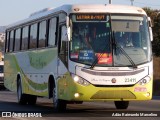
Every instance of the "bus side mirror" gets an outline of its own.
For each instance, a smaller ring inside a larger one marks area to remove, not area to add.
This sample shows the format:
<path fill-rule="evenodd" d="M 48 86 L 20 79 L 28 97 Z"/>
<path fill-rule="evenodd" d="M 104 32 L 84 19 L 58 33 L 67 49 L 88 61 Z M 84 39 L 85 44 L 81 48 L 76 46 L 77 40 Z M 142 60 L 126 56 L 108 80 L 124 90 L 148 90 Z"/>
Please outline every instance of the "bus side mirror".
<path fill-rule="evenodd" d="M 152 29 L 152 25 L 151 18 L 149 16 L 148 18 L 149 29 L 150 39 L 152 42 L 153 40 L 153 36 Z"/>
<path fill-rule="evenodd" d="M 67 36 L 69 41 L 70 41 L 71 35 L 71 31 L 69 26 L 67 29 Z"/>
<path fill-rule="evenodd" d="M 66 15 L 66 20 L 67 32 L 67 36 L 69 41 L 70 41 L 71 35 L 71 29 L 70 28 L 71 22 L 68 15 L 67 17 Z"/>
<path fill-rule="evenodd" d="M 152 28 L 150 26 L 149 28 L 150 40 L 153 41 L 153 37 Z"/>
<path fill-rule="evenodd" d="M 153 27 L 153 25 L 150 17 L 148 17 L 148 21 L 149 27 Z"/>

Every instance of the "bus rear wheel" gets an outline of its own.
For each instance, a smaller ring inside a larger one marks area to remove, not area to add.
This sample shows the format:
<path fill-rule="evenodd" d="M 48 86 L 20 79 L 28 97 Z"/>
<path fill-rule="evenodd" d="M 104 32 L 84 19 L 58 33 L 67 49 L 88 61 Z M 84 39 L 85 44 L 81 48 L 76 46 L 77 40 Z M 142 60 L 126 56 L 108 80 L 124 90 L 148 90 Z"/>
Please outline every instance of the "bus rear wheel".
<path fill-rule="evenodd" d="M 56 87 L 54 87 L 53 90 L 53 102 L 54 110 L 58 112 L 65 111 L 66 109 L 67 104 L 65 100 L 58 99 Z"/>
<path fill-rule="evenodd" d="M 17 93 L 18 103 L 22 105 L 28 104 L 27 103 L 27 95 L 22 93 L 22 91 L 21 80 L 19 78 L 17 85 Z"/>
<path fill-rule="evenodd" d="M 129 101 L 116 101 L 114 102 L 117 109 L 127 109 L 129 105 Z"/>

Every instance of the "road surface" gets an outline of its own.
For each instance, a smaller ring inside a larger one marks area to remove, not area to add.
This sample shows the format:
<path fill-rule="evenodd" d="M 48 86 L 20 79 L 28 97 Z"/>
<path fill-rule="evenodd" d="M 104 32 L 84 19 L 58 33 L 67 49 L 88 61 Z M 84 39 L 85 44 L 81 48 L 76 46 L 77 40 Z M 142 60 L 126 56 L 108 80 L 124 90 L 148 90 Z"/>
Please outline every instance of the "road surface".
<path fill-rule="evenodd" d="M 115 107 L 113 102 L 85 102 L 82 104 L 71 104 L 67 105 L 67 111 L 62 113 L 58 113 L 53 110 L 52 103 L 52 99 L 44 98 L 38 98 L 37 103 L 35 106 L 27 105 L 21 105 L 17 104 L 17 98 L 16 93 L 4 90 L 0 90 L 0 116 L 2 116 L 2 112 L 10 112 L 15 115 L 19 115 L 22 117 L 17 117 L 15 116 L 9 119 L 27 120 L 31 119 L 31 118 L 36 120 L 49 120 L 53 119 L 58 120 L 71 120 L 75 119 L 80 120 L 104 120 L 108 119 L 110 120 L 114 119 L 115 120 L 123 120 L 127 119 L 131 120 L 133 119 L 156 120 L 160 119 L 160 100 L 140 101 L 135 101 L 130 102 L 130 105 L 127 110 L 117 110 Z M 32 117 L 28 119 L 28 114 L 38 116 L 38 118 L 33 118 L 33 116 L 29 116 Z M 6 120 L 7 119 L 1 117 L 0 120 L 2 119 Z M 22 115 L 27 115 L 23 117 L 22 116 Z"/>

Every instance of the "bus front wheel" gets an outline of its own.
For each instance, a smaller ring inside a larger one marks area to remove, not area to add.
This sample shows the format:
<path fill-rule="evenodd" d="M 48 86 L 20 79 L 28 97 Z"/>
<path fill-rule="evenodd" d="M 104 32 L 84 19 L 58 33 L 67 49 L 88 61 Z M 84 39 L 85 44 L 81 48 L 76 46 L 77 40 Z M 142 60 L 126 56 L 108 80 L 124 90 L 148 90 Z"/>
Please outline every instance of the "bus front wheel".
<path fill-rule="evenodd" d="M 129 101 L 116 101 L 114 102 L 117 109 L 127 109 L 129 105 Z"/>
<path fill-rule="evenodd" d="M 63 111 L 67 110 L 66 109 L 67 104 L 65 100 L 58 99 L 56 87 L 54 87 L 53 90 L 53 100 L 54 110 L 58 112 Z"/>

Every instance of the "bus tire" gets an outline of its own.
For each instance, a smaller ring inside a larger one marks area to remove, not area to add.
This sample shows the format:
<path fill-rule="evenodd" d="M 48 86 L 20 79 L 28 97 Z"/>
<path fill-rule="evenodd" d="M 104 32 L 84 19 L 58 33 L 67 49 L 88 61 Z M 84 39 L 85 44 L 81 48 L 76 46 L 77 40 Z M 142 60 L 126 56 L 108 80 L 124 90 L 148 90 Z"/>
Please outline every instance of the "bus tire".
<path fill-rule="evenodd" d="M 31 105 L 35 105 L 37 100 L 37 96 L 33 95 L 28 95 L 28 104 Z"/>
<path fill-rule="evenodd" d="M 66 109 L 67 104 L 65 100 L 58 99 L 57 92 L 56 91 L 56 87 L 54 87 L 53 90 L 53 102 L 54 110 L 58 112 L 65 111 Z"/>
<path fill-rule="evenodd" d="M 117 109 L 127 109 L 129 105 L 129 101 L 114 101 L 115 105 Z"/>
<path fill-rule="evenodd" d="M 27 95 L 22 93 L 22 90 L 21 81 L 22 80 L 18 79 L 17 86 L 17 93 L 18 103 L 22 105 L 28 104 L 27 103 Z"/>

